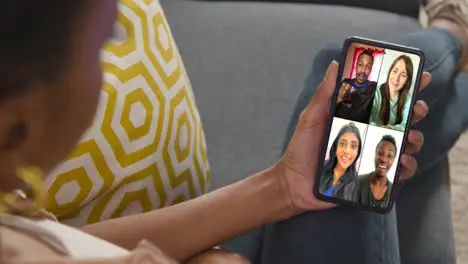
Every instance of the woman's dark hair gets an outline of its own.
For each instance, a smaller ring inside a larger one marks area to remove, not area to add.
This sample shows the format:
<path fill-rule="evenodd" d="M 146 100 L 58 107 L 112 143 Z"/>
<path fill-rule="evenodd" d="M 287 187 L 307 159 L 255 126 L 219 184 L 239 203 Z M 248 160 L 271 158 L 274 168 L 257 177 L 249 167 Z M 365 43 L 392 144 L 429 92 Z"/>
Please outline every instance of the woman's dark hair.
<path fill-rule="evenodd" d="M 382 95 L 382 99 L 379 117 L 382 122 L 382 125 L 387 125 L 390 120 L 390 92 L 388 84 L 391 72 L 395 66 L 398 61 L 403 60 L 405 64 L 407 75 L 408 77 L 405 83 L 399 93 L 397 104 L 397 113 L 396 124 L 402 123 L 403 119 L 403 109 L 406 102 L 407 97 L 412 84 L 413 72 L 413 64 L 411 58 L 405 55 L 401 55 L 396 59 L 393 62 L 388 72 L 387 79 L 385 83 L 381 85 L 380 89 Z"/>
<path fill-rule="evenodd" d="M 397 146 L 396 141 L 394 137 L 390 135 L 384 135 L 379 142 L 376 147 L 376 152 L 379 146 L 382 142 L 388 142 L 392 144 L 394 147 L 396 152 L 397 150 Z"/>
<path fill-rule="evenodd" d="M 24 91 L 32 82 L 39 81 L 48 82 L 59 76 L 66 69 L 69 61 L 71 41 L 75 32 L 74 27 L 78 15 L 90 1 L 86 0 L 41 0 L 37 1 L 23 0 L 0 0 L 0 70 L 1 74 L 0 91 L 0 100 L 11 94 Z"/>
<path fill-rule="evenodd" d="M 358 140 L 358 153 L 356 158 L 353 163 L 347 170 L 347 172 L 351 172 L 354 175 L 356 172 L 355 164 L 359 157 L 361 152 L 362 144 L 359 130 L 358 129 L 354 124 L 355 123 L 350 123 L 346 125 L 345 125 L 341 128 L 330 149 L 329 160 L 325 165 L 324 167 L 324 171 L 328 172 L 329 171 L 333 171 L 338 162 L 336 155 L 337 147 L 338 147 L 338 143 L 343 134 L 347 133 L 349 132 L 354 133 Z"/>

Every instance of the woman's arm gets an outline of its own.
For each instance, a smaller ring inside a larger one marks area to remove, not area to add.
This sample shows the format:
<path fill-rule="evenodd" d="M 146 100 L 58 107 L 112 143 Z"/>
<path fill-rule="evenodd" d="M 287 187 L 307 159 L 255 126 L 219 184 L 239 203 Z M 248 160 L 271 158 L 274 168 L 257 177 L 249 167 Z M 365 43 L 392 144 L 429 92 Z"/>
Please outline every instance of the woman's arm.
<path fill-rule="evenodd" d="M 287 192 L 283 189 L 282 184 L 272 170 L 267 170 L 231 185 L 207 194 L 196 199 L 148 213 L 130 216 L 101 222 L 83 227 L 82 230 L 91 234 L 128 249 L 134 248 L 142 238 L 148 239 L 170 256 L 182 261 L 200 252 L 217 245 L 223 241 L 269 222 L 283 219 L 294 214 Z"/>

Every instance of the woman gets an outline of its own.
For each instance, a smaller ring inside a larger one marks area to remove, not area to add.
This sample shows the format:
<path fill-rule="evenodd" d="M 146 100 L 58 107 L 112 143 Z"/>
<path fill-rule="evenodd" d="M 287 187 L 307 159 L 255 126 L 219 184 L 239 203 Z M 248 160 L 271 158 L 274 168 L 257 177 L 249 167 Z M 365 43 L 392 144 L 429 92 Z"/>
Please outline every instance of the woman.
<path fill-rule="evenodd" d="M 320 192 L 325 195 L 336 197 L 348 200 L 352 200 L 356 183 L 357 176 L 356 167 L 356 162 L 360 156 L 362 144 L 359 130 L 353 123 L 349 123 L 341 128 L 330 149 L 330 158 L 324 167 L 324 171 L 321 178 Z"/>
<path fill-rule="evenodd" d="M 394 137 L 390 135 L 384 135 L 377 145 L 374 158 L 375 170 L 372 172 L 365 175 L 359 175 L 356 190 L 356 202 L 367 206 L 383 208 L 387 207 L 390 196 L 389 194 L 392 190 L 392 184 L 389 180 L 387 174 L 393 165 L 394 160 L 397 154 L 397 146 Z"/>
<path fill-rule="evenodd" d="M 307 211 L 330 209 L 333 205 L 318 200 L 312 192 L 324 130 L 327 124 L 327 112 L 334 89 L 338 70 L 337 62 L 331 63 L 325 79 L 310 104 L 304 111 L 295 133 L 284 156 L 271 167 L 246 179 L 193 200 L 152 212 L 100 222 L 77 230 L 50 220 L 31 220 L 40 210 L 45 198 L 42 175 L 48 173 L 63 160 L 87 128 L 95 113 L 101 88 L 100 51 L 113 27 L 117 6 L 116 0 L 90 0 L 72 1 L 54 0 L 32 1 L 20 0 L 12 1 L 0 0 L 0 21 L 9 26 L 0 27 L 0 33 L 6 41 L 0 41 L 0 67 L 1 71 L 0 102 L 0 237 L 0 262 L 33 263 L 167 263 L 182 262 L 235 236 L 267 223 L 280 221 Z M 400 177 L 408 178 L 416 171 L 416 161 L 409 156 L 420 150 L 422 134 L 413 130 L 411 135 L 419 140 L 410 141 Z M 415 109 L 417 119 L 425 117 L 426 105 L 418 105 Z M 427 74 L 425 82 L 430 82 Z M 206 252 L 202 256 L 210 258 Z"/>
<path fill-rule="evenodd" d="M 412 83 L 413 70 L 414 70 L 411 58 L 405 55 L 402 55 L 393 61 L 388 73 L 386 82 L 384 83 L 376 90 L 372 108 L 372 111 L 370 124 L 402 131 L 406 128 L 408 114 L 411 106 L 411 97 L 409 94 Z"/>

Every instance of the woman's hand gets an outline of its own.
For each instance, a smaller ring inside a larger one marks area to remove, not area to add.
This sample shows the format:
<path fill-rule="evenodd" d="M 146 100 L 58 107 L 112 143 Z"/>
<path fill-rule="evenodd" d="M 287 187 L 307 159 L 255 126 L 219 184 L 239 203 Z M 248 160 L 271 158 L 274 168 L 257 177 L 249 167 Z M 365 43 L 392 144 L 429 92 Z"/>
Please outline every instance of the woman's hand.
<path fill-rule="evenodd" d="M 284 155 L 276 165 L 274 169 L 280 176 L 283 185 L 289 195 L 291 205 L 297 213 L 310 210 L 320 210 L 332 208 L 336 205 L 318 200 L 315 196 L 313 191 L 323 142 L 329 114 L 328 114 L 330 103 L 335 87 L 338 69 L 338 62 L 332 62 L 328 68 L 326 76 L 324 80 L 306 108 L 301 115 L 296 130 Z M 411 156 L 419 151 L 423 144 L 423 136 L 419 131 L 411 130 L 408 136 L 408 142 L 401 160 L 402 167 L 399 177 L 402 179 L 408 179 L 414 174 L 417 168 L 417 161 Z M 428 108 L 424 102 L 419 102 L 414 106 L 413 123 L 424 118 L 427 114 Z M 429 84 L 431 77 L 429 73 L 423 73 L 420 90 Z"/>

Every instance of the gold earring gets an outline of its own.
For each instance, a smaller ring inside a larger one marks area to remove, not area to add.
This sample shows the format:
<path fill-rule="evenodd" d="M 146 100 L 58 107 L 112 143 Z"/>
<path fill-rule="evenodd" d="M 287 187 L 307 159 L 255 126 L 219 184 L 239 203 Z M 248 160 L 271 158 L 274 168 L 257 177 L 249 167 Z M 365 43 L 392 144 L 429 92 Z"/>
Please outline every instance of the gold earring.
<path fill-rule="evenodd" d="M 34 167 L 21 167 L 17 169 L 17 177 L 21 179 L 27 186 L 28 190 L 17 190 L 11 193 L 0 193 L 0 213 L 8 213 L 17 214 L 25 216 L 30 216 L 39 211 L 42 207 L 46 198 L 46 193 L 43 180 L 44 179 L 42 171 L 38 168 Z"/>

